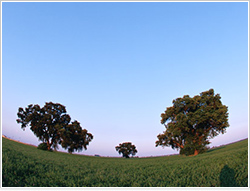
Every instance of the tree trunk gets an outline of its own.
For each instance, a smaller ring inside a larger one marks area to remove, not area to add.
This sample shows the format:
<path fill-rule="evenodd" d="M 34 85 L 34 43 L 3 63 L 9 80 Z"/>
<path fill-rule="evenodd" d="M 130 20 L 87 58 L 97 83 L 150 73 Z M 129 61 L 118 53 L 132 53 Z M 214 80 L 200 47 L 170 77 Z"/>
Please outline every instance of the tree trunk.
<path fill-rule="evenodd" d="M 197 150 L 196 149 L 193 156 L 195 156 L 199 154 L 199 151 Z"/>
<path fill-rule="evenodd" d="M 50 148 L 51 146 L 48 140 L 47 143 L 47 147 L 50 152 Z"/>
<path fill-rule="evenodd" d="M 128 158 L 129 158 L 129 155 L 125 154 L 123 154 L 123 157 Z"/>

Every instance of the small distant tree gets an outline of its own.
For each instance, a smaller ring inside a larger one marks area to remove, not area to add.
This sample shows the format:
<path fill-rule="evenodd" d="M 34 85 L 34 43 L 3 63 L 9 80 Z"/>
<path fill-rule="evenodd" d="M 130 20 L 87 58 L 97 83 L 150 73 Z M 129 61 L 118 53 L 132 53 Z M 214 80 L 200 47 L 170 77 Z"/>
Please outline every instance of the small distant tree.
<path fill-rule="evenodd" d="M 120 143 L 118 147 L 117 145 L 115 148 L 117 152 L 118 151 L 120 155 L 122 152 L 123 156 L 123 157 L 128 158 L 129 158 L 129 154 L 130 155 L 134 156 L 137 152 L 135 145 L 131 145 L 133 144 L 130 142 L 126 142 L 124 143 Z"/>
<path fill-rule="evenodd" d="M 165 112 L 161 114 L 161 123 L 165 125 L 166 130 L 161 134 L 157 136 L 156 146 L 170 146 L 174 149 L 180 149 L 180 154 L 191 155 L 196 155 L 206 150 L 206 146 L 210 143 L 208 139 L 210 139 L 222 133 L 222 134 L 226 132 L 226 128 L 229 126 L 228 121 L 228 110 L 227 106 L 223 105 L 219 94 L 214 95 L 214 90 L 210 88 L 210 90 L 200 93 L 200 95 L 195 96 L 192 98 L 186 95 L 182 98 L 178 98 L 173 101 L 173 106 L 167 108 Z"/>
<path fill-rule="evenodd" d="M 76 121 L 70 124 L 71 118 L 66 112 L 66 107 L 58 103 L 49 102 L 44 104 L 46 105 L 42 108 L 38 105 L 29 104 L 27 108 L 24 109 L 20 107 L 18 110 L 17 117 L 18 115 L 17 123 L 21 123 L 21 127 L 24 131 L 27 126 L 30 126 L 31 131 L 39 138 L 42 142 L 47 144 L 47 148 L 49 151 L 52 147 L 56 150 L 59 144 L 63 144 L 63 148 L 71 148 L 67 151 L 72 152 L 75 150 L 80 150 L 82 145 L 86 150 L 86 145 L 93 139 L 93 135 L 89 134 L 86 129 L 82 130 L 79 123 Z M 74 132 L 72 135 L 72 130 Z"/>

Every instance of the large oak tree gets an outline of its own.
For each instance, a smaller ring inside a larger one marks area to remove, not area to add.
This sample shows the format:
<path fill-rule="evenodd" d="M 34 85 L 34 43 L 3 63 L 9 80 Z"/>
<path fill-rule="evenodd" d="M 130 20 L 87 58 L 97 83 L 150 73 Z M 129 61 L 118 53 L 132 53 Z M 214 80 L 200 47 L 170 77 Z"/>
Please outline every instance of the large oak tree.
<path fill-rule="evenodd" d="M 186 95 L 182 98 L 178 98 L 173 101 L 173 106 L 167 108 L 165 112 L 161 114 L 161 123 L 165 125 L 166 130 L 161 134 L 157 136 L 156 146 L 170 146 L 174 149 L 180 149 L 180 154 L 192 155 L 196 155 L 204 151 L 209 143 L 209 139 L 214 137 L 221 133 L 225 133 L 228 126 L 229 128 L 228 119 L 228 110 L 227 106 L 223 105 L 219 94 L 214 95 L 214 90 L 210 88 L 210 90 L 200 93 L 200 95 L 195 96 L 192 98 Z"/>
<path fill-rule="evenodd" d="M 58 148 L 58 144 L 62 144 L 62 147 L 68 149 L 69 152 L 73 152 L 75 150 L 81 150 L 83 146 L 86 150 L 86 147 L 93 138 L 93 134 L 87 133 L 86 129 L 82 130 L 80 124 L 76 121 L 70 124 L 71 118 L 66 112 L 66 107 L 58 103 L 47 102 L 42 108 L 38 105 L 29 104 L 24 110 L 21 106 L 18 110 L 17 117 L 18 115 L 17 123 L 21 123 L 21 127 L 24 131 L 27 126 L 30 126 L 31 131 L 43 142 L 47 144 L 48 150 L 52 148 L 56 149 Z"/>

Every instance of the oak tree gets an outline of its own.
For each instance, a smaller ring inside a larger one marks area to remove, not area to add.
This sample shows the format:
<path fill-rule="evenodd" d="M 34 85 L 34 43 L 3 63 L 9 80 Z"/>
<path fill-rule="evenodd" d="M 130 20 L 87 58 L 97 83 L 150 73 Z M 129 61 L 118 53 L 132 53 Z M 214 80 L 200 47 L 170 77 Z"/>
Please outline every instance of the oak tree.
<path fill-rule="evenodd" d="M 196 155 L 206 150 L 206 145 L 210 144 L 209 139 L 210 139 L 222 133 L 222 134 L 226 132 L 226 128 L 229 127 L 228 120 L 228 107 L 222 104 L 220 95 L 218 94 L 215 95 L 213 89 L 210 90 L 200 93 L 201 94 L 193 97 L 193 98 L 188 95 L 183 96 L 183 98 L 178 98 L 173 101 L 173 106 L 167 108 L 165 112 L 161 114 L 161 123 L 165 125 L 166 130 L 161 134 L 157 136 L 156 146 L 170 146 L 174 149 L 180 149 L 180 154 L 191 155 Z"/>
<path fill-rule="evenodd" d="M 31 131 L 44 143 L 46 143 L 49 151 L 52 148 L 57 149 L 59 144 L 64 144 L 63 148 L 68 148 L 69 143 L 71 148 L 74 147 L 74 149 L 70 149 L 69 151 L 77 150 L 81 147 L 80 144 L 84 145 L 83 140 L 84 138 L 85 147 L 93 137 L 91 134 L 91 139 L 82 132 L 86 132 L 86 130 L 82 130 L 78 122 L 78 126 L 77 131 L 71 139 L 66 139 L 65 134 L 70 134 L 70 132 L 75 123 L 70 124 L 71 118 L 66 112 L 66 107 L 58 103 L 46 102 L 43 108 L 38 105 L 29 104 L 24 110 L 21 106 L 18 110 L 17 117 L 18 115 L 17 123 L 21 123 L 21 127 L 24 131 L 27 126 L 30 126 Z M 67 146 L 65 146 L 65 142 L 67 142 Z"/>
<path fill-rule="evenodd" d="M 122 152 L 123 157 L 128 158 L 129 158 L 129 154 L 130 155 L 134 156 L 137 152 L 137 150 L 134 144 L 133 146 L 131 142 L 123 142 L 125 143 L 120 143 L 119 145 L 115 147 L 116 151 L 118 151 L 120 155 Z"/>

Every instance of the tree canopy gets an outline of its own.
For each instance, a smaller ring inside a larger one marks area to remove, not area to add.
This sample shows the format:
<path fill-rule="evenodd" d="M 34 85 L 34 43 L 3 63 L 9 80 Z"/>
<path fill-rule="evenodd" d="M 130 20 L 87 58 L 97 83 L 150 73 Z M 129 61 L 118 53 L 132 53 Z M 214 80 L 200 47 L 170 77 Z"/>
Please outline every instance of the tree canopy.
<path fill-rule="evenodd" d="M 130 155 L 134 156 L 137 152 L 136 147 L 134 144 L 133 146 L 131 142 L 123 142 L 125 143 L 120 143 L 119 145 L 115 147 L 116 151 L 118 151 L 120 155 L 122 152 L 123 157 L 128 158 L 129 158 L 129 154 Z"/>
<path fill-rule="evenodd" d="M 156 146 L 170 146 L 174 149 L 180 149 L 180 154 L 192 155 L 196 155 L 202 152 L 206 149 L 206 145 L 210 143 L 208 139 L 210 139 L 222 133 L 222 134 L 226 132 L 226 128 L 229 127 L 228 120 L 228 110 L 227 106 L 223 105 L 219 94 L 214 95 L 214 90 L 210 88 L 210 90 L 200 93 L 200 95 L 195 96 L 192 98 L 187 95 L 183 96 L 183 98 L 178 98 L 173 101 L 173 106 L 167 108 L 165 112 L 161 114 L 161 123 L 165 125 L 166 130 L 161 134 L 157 136 Z"/>
<path fill-rule="evenodd" d="M 21 127 L 24 131 L 27 126 L 30 126 L 31 131 L 43 142 L 47 144 L 48 150 L 52 148 L 57 149 L 59 144 L 61 144 L 63 148 L 67 149 L 71 153 L 76 150 L 82 150 L 82 148 L 87 149 L 86 147 L 93 138 L 92 134 L 88 133 L 86 129 L 82 129 L 79 122 L 75 121 L 70 124 L 71 118 L 66 112 L 66 107 L 58 103 L 46 102 L 43 108 L 38 105 L 29 104 L 24 110 L 21 106 L 18 110 L 17 117 L 18 115 L 17 123 L 21 123 Z"/>
<path fill-rule="evenodd" d="M 68 125 L 67 126 L 60 129 L 59 131 L 61 136 L 60 143 L 61 144 L 63 148 L 68 149 L 68 152 L 71 153 L 75 151 L 76 150 L 80 151 L 84 148 L 86 151 L 88 143 L 93 139 L 93 135 L 90 133 L 88 133 L 86 129 L 82 129 L 79 122 L 75 121 Z"/>

